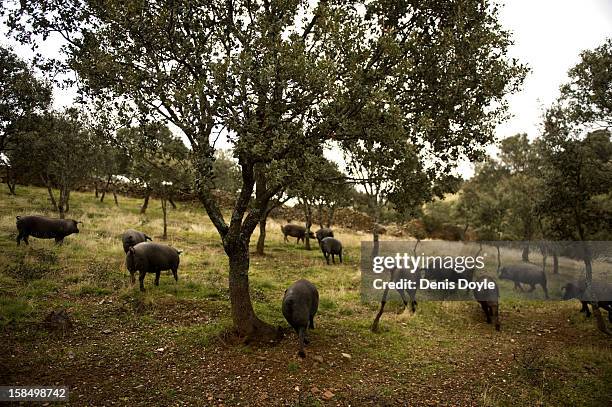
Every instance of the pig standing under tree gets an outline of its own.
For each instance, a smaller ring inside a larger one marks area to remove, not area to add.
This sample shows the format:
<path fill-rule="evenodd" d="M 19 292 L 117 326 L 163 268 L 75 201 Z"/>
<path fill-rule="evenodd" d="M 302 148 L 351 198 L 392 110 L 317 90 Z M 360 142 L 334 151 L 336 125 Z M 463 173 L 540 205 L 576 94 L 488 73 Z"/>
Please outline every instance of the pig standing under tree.
<path fill-rule="evenodd" d="M 281 230 L 284 236 L 284 242 L 288 242 L 287 236 L 295 237 L 297 238 L 296 243 L 299 243 L 300 240 L 304 241 L 306 234 L 306 228 L 303 226 L 292 224 L 286 224 L 288 225 L 281 226 Z M 309 238 L 315 238 L 315 234 L 309 231 Z"/>

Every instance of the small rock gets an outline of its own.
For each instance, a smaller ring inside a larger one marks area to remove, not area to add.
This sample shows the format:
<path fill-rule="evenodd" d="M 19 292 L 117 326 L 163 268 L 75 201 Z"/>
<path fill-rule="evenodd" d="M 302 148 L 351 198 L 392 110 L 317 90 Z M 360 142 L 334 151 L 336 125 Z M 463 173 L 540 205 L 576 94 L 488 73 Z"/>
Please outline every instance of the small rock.
<path fill-rule="evenodd" d="M 314 394 L 319 393 L 320 391 L 318 387 L 315 386 L 311 388 L 311 392 Z"/>
<path fill-rule="evenodd" d="M 156 352 L 162 352 L 166 349 L 162 347 L 158 348 L 157 347 Z"/>
<path fill-rule="evenodd" d="M 327 390 L 323 393 L 322 397 L 326 400 L 329 400 L 334 397 L 334 395 L 331 391 Z"/>
<path fill-rule="evenodd" d="M 298 392 L 300 391 L 300 390 L 299 386 L 295 386 L 294 390 Z"/>
<path fill-rule="evenodd" d="M 341 353 L 342 357 L 346 359 L 350 359 L 352 358 L 350 354 L 346 353 Z"/>
<path fill-rule="evenodd" d="M 323 357 L 319 355 L 315 355 L 314 357 L 313 355 L 313 358 L 316 362 L 321 363 L 325 362 L 324 361 Z"/>
<path fill-rule="evenodd" d="M 515 341 L 512 337 L 510 340 L 511 343 L 514 343 Z"/>
<path fill-rule="evenodd" d="M 112 332 L 112 330 L 110 329 L 106 329 L 102 331 L 104 334 L 111 334 Z"/>
<path fill-rule="evenodd" d="M 143 388 L 144 388 L 144 384 L 140 384 L 140 385 L 134 387 L 134 389 L 139 390 Z"/>

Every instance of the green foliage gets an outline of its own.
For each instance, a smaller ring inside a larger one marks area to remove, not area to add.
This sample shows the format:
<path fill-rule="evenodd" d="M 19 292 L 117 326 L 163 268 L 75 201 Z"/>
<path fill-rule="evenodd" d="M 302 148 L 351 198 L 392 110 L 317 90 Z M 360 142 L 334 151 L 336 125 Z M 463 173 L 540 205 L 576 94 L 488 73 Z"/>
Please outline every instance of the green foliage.
<path fill-rule="evenodd" d="M 31 68 L 10 49 L 0 46 L 0 91 L 0 153 L 9 147 L 10 137 L 28 127 L 28 122 L 32 114 L 40 114 L 48 108 L 51 102 L 51 90 L 49 85 L 35 77 Z"/>
<path fill-rule="evenodd" d="M 169 196 L 184 188 L 190 187 L 192 182 L 191 169 L 189 161 L 189 151 L 180 138 L 176 136 L 164 125 L 157 123 L 151 123 L 138 127 L 122 128 L 118 130 L 116 142 L 125 150 L 129 159 L 130 166 L 127 172 L 132 182 L 140 183 L 144 189 L 148 189 L 161 196 Z"/>
<path fill-rule="evenodd" d="M 54 209 L 59 210 L 61 217 L 69 208 L 69 200 L 70 192 L 87 181 L 93 170 L 95 161 L 98 144 L 91 131 L 84 125 L 81 113 L 72 107 L 63 112 L 51 112 L 32 117 L 28 131 L 23 131 L 16 135 L 17 142 L 15 147 L 6 153 L 14 168 L 20 174 L 43 182 L 49 189 L 50 196 L 53 200 Z M 59 199 L 56 201 L 51 192 L 52 187 L 59 188 Z"/>
<path fill-rule="evenodd" d="M 216 150 L 212 171 L 214 176 L 214 182 L 215 188 L 229 193 L 235 196 L 240 189 L 241 184 L 240 169 L 237 164 L 232 158 L 230 151 L 222 150 Z"/>
<path fill-rule="evenodd" d="M 612 38 L 608 38 L 602 45 L 592 50 L 585 50 L 580 55 L 580 61 L 577 65 L 570 69 L 568 73 L 570 81 L 561 87 L 561 102 L 566 104 L 571 121 L 577 124 L 598 128 L 612 126 Z"/>

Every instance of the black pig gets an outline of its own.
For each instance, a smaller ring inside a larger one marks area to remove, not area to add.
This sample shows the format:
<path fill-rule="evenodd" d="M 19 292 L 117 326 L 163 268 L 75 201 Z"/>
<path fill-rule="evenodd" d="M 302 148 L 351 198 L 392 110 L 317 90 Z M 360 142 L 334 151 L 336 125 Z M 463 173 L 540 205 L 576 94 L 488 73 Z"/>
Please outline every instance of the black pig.
<path fill-rule="evenodd" d="M 316 287 L 310 282 L 304 279 L 300 279 L 290 286 L 285 292 L 282 304 L 282 312 L 289 325 L 297 332 L 299 339 L 299 349 L 298 356 L 305 358 L 304 345 L 309 342 L 306 332 L 307 328 L 314 329 L 314 317 L 318 309 L 319 295 Z"/>
<path fill-rule="evenodd" d="M 147 235 L 142 232 L 133 229 L 129 229 L 124 232 L 122 236 L 122 240 L 124 251 L 126 255 L 130 247 L 134 246 L 139 243 L 144 242 L 148 240 L 151 241 L 152 239 Z"/>
<path fill-rule="evenodd" d="M 329 260 L 330 254 L 334 265 L 335 263 L 335 255 L 338 255 L 340 263 L 343 263 L 342 256 L 342 250 L 343 252 L 342 243 L 338 240 L 331 237 L 326 237 L 319 242 L 320 247 L 323 254 L 328 264 L 330 263 Z"/>
<path fill-rule="evenodd" d="M 334 234 L 332 230 L 328 228 L 322 228 L 318 230 L 317 230 L 315 234 L 316 238 L 318 242 L 322 241 L 324 238 L 329 237 L 334 237 Z"/>
<path fill-rule="evenodd" d="M 161 271 L 172 270 L 175 281 L 179 281 L 177 273 L 180 261 L 179 256 L 181 252 L 169 246 L 151 242 L 142 242 L 130 247 L 126 256 L 126 266 L 131 275 L 132 285 L 135 281 L 135 272 L 139 271 L 140 290 L 145 292 L 144 285 L 144 278 L 147 273 L 156 273 L 155 285 L 158 286 Z"/>
<path fill-rule="evenodd" d="M 297 238 L 296 243 L 299 243 L 300 240 L 304 241 L 306 233 L 306 228 L 303 226 L 291 224 L 286 224 L 288 225 L 281 226 L 281 230 L 284 236 L 284 242 L 288 242 L 287 236 L 295 237 Z M 315 234 L 309 231 L 309 238 L 315 238 Z"/>
<path fill-rule="evenodd" d="M 493 282 L 494 286 L 492 289 L 487 287 L 481 289 L 477 288 L 473 290 L 474 297 L 481 306 L 485 314 L 487 323 L 491 323 L 493 321 L 495 328 L 498 332 L 500 330 L 499 313 L 499 290 L 497 284 L 489 278 L 486 280 Z M 484 278 L 477 280 L 481 283 L 484 279 Z"/>
<path fill-rule="evenodd" d="M 65 237 L 74 233 L 79 233 L 78 224 L 82 222 L 71 219 L 59 219 L 40 216 L 16 216 L 16 226 L 18 231 L 17 242 L 19 246 L 22 239 L 29 246 L 28 237 L 32 236 L 43 239 L 55 239 L 56 244 L 62 244 Z"/>
<path fill-rule="evenodd" d="M 537 266 L 527 263 L 523 263 L 521 264 L 517 264 L 505 266 L 500 268 L 500 273 L 499 277 L 502 279 L 510 280 L 514 282 L 515 289 L 517 288 L 523 291 L 522 283 L 527 284 L 531 286 L 530 292 L 534 290 L 536 285 L 538 284 L 542 286 L 546 299 L 548 299 L 547 282 L 546 276 L 543 270 Z"/>

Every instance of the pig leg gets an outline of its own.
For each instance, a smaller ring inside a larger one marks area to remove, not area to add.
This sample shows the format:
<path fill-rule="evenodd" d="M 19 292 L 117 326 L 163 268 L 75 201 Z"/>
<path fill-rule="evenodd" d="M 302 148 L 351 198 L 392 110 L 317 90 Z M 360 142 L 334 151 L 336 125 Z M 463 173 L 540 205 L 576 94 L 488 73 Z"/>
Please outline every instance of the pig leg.
<path fill-rule="evenodd" d="M 305 358 L 304 346 L 305 342 L 305 338 L 304 327 L 300 327 L 298 330 L 299 344 L 299 350 L 298 354 L 301 358 Z"/>
<path fill-rule="evenodd" d="M 380 309 L 373 322 L 371 329 L 372 332 L 376 332 L 378 331 L 378 327 L 379 321 L 383 313 L 387 298 L 389 289 L 387 285 L 383 294 L 383 296 L 381 300 L 381 305 Z"/>
<path fill-rule="evenodd" d="M 340 251 L 339 256 L 340 263 L 343 263 L 342 255 L 342 251 Z"/>
<path fill-rule="evenodd" d="M 489 308 L 488 304 L 484 301 L 483 301 L 481 302 L 480 303 L 481 307 L 483 310 L 485 314 L 487 323 L 489 324 L 491 323 L 491 319 L 490 315 Z"/>
<path fill-rule="evenodd" d="M 499 317 L 498 312 L 499 314 L 499 308 L 498 303 L 492 303 L 490 306 L 494 324 L 496 331 L 500 331 L 500 326 Z"/>
<path fill-rule="evenodd" d="M 524 290 L 520 283 L 516 281 L 514 283 L 514 289 L 519 289 L 520 291 L 524 291 Z"/>
<path fill-rule="evenodd" d="M 328 265 L 330 264 L 329 259 L 329 253 L 324 253 L 326 261 Z"/>
<path fill-rule="evenodd" d="M 591 314 L 591 313 L 588 306 L 588 302 L 584 301 L 581 301 L 582 305 L 582 310 L 581 308 L 580 312 L 585 312 L 587 318 L 590 318 Z"/>
<path fill-rule="evenodd" d="M 130 272 L 131 282 L 132 285 L 135 284 L 135 272 Z"/>
<path fill-rule="evenodd" d="M 585 301 L 581 301 L 581 308 L 580 312 L 583 313 L 583 312 L 587 314 L 587 315 L 590 314 L 589 308 L 588 307 L 588 303 Z"/>
<path fill-rule="evenodd" d="M 158 270 L 156 273 L 155 282 L 155 286 L 159 286 L 159 281 L 161 272 Z"/>
<path fill-rule="evenodd" d="M 416 300 L 416 291 L 412 290 L 408 292 L 411 300 L 411 311 L 412 313 L 416 312 L 417 301 Z"/>
<path fill-rule="evenodd" d="M 28 236 L 27 234 L 23 236 L 23 241 L 27 244 L 25 245 L 29 245 L 29 234 Z"/>
<path fill-rule="evenodd" d="M 314 315 L 312 315 L 310 316 L 309 325 L 310 329 L 315 329 L 314 324 Z"/>
<path fill-rule="evenodd" d="M 177 270 L 178 272 L 177 268 L 173 268 L 175 269 L 172 269 L 172 271 L 175 281 L 178 282 L 178 277 Z"/>
<path fill-rule="evenodd" d="M 58 245 L 62 245 L 63 243 L 63 239 L 65 238 L 61 237 L 56 237 L 55 239 L 55 243 Z"/>
<path fill-rule="evenodd" d="M 406 309 L 408 302 L 405 295 L 404 290 L 399 289 L 397 290 L 401 297 L 403 302 L 403 306 L 398 312 L 398 314 L 401 314 Z"/>
<path fill-rule="evenodd" d="M 284 242 L 288 242 L 288 239 L 286 233 L 284 236 Z"/>
<path fill-rule="evenodd" d="M 140 270 L 139 275 L 140 291 L 144 292 L 145 291 L 144 284 L 144 280 L 146 273 L 145 271 L 141 271 Z"/>
<path fill-rule="evenodd" d="M 332 253 L 331 255 L 333 264 L 335 264 L 335 255 Z"/>
<path fill-rule="evenodd" d="M 20 231 L 17 236 L 16 240 L 18 247 L 20 244 L 20 242 L 22 238 L 22 235 Z"/>
<path fill-rule="evenodd" d="M 541 284 L 545 295 L 546 300 L 547 299 L 549 299 L 549 297 L 547 287 L 547 285 L 548 284 L 545 283 Z M 535 285 L 534 288 L 535 290 Z"/>

